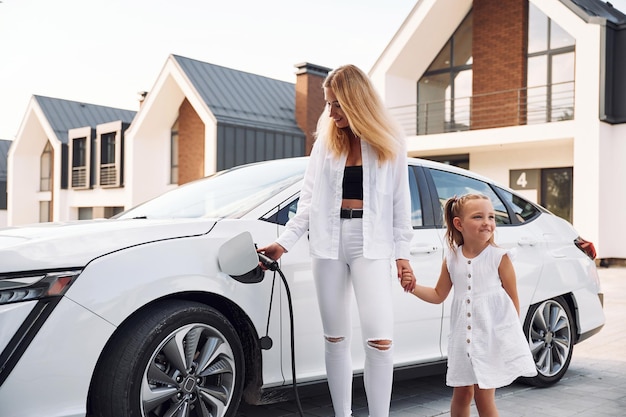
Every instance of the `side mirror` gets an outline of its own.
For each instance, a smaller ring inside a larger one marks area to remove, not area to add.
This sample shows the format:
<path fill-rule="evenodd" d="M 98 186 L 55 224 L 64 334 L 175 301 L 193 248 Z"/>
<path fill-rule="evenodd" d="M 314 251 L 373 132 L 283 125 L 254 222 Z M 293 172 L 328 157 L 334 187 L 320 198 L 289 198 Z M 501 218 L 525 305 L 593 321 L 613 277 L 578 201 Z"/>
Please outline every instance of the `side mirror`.
<path fill-rule="evenodd" d="M 218 261 L 220 269 L 237 281 L 244 283 L 257 283 L 263 280 L 264 272 L 259 266 L 259 258 L 250 232 L 243 232 L 222 244 L 218 251 Z"/>

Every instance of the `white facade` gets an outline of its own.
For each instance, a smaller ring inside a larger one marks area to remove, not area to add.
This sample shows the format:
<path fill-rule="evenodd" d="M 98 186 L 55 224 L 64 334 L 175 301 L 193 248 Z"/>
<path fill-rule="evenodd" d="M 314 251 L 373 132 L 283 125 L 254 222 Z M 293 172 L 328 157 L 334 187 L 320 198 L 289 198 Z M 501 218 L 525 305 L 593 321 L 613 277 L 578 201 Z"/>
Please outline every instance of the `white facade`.
<path fill-rule="evenodd" d="M 41 205 L 50 203 L 50 221 L 68 221 L 81 219 L 81 209 L 88 210 L 86 215 L 95 218 L 111 217 L 110 209 L 127 209 L 178 186 L 171 183 L 170 168 L 172 128 L 179 115 L 179 107 L 186 97 L 204 124 L 205 138 L 205 159 L 204 176 L 215 172 L 215 146 L 217 131 L 215 118 L 179 67 L 174 58 L 170 56 L 156 82 L 130 127 L 119 120 L 91 126 L 78 127 L 68 130 L 67 159 L 63 160 L 63 144 L 50 124 L 35 97 L 31 98 L 22 124 L 14 142 L 9 151 L 8 164 L 9 179 L 7 185 L 8 204 L 5 225 L 14 226 L 42 222 Z M 73 139 L 87 137 L 85 184 L 81 182 L 79 187 L 72 183 L 72 149 Z M 116 174 L 102 185 L 101 176 L 107 175 L 100 161 L 100 141 L 102 135 L 115 133 L 115 162 Z M 49 190 L 41 191 L 42 152 L 47 143 L 51 143 L 52 151 L 52 176 Z M 68 169 L 67 187 L 61 186 L 63 169 Z"/>
<path fill-rule="evenodd" d="M 15 140 L 9 150 L 7 166 L 8 177 L 7 184 L 7 224 L 11 226 L 38 222 L 40 217 L 39 209 L 40 202 L 51 201 L 53 194 L 60 194 L 61 170 L 53 170 L 52 186 L 50 191 L 40 191 L 40 167 L 42 151 L 49 140 L 53 150 L 53 166 L 61 167 L 61 142 L 47 121 L 36 100 L 31 97 L 26 114 Z M 54 216 L 59 216 L 62 208 L 58 205 L 52 208 Z M 28 140 L 20 139 L 28 137 Z"/>

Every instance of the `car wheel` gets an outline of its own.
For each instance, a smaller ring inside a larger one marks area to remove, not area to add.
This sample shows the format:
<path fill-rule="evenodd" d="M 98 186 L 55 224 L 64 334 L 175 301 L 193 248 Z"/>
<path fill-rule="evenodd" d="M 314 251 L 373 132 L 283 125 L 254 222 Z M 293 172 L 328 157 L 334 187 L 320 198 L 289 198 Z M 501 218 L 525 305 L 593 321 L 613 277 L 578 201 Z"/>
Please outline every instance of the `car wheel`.
<path fill-rule="evenodd" d="M 557 297 L 530 307 L 524 326 L 524 330 L 538 371 L 537 376 L 530 378 L 522 378 L 523 382 L 540 387 L 546 387 L 554 384 L 560 380 L 568 369 L 573 354 L 573 322 L 571 313 L 568 305 L 562 297 Z"/>
<path fill-rule="evenodd" d="M 94 376 L 90 407 L 94 416 L 109 417 L 213 416 L 218 417 L 234 415 L 241 399 L 244 376 L 243 350 L 237 334 L 227 319 L 215 309 L 199 303 L 179 301 L 165 301 L 143 311 L 122 327 L 107 348 Z"/>

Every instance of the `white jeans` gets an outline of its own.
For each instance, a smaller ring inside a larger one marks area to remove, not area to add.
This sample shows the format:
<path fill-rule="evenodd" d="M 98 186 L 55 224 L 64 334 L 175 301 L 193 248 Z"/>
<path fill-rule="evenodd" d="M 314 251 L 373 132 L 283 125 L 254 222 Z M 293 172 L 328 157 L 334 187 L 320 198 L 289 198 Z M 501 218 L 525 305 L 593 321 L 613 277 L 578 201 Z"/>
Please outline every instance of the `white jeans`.
<path fill-rule="evenodd" d="M 351 415 L 352 394 L 351 323 L 351 288 L 353 288 L 357 304 L 365 352 L 364 381 L 370 417 L 387 417 L 389 413 L 393 375 L 392 345 L 386 347 L 376 343 L 382 340 L 393 341 L 393 308 L 391 296 L 391 264 L 389 259 L 367 259 L 362 256 L 363 236 L 361 219 L 341 219 L 341 228 L 339 260 L 313 258 L 312 264 L 325 338 L 325 357 L 328 382 L 336 417 L 347 417 Z"/>

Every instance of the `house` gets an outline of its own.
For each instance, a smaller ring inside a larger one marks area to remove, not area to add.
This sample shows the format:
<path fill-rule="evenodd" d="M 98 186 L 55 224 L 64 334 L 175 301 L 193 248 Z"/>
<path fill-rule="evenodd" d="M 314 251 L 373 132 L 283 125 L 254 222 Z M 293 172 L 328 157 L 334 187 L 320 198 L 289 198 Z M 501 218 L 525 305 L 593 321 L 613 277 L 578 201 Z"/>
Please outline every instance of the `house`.
<path fill-rule="evenodd" d="M 321 83 L 330 69 L 307 63 L 296 64 L 296 84 L 285 82 L 172 54 L 167 60 L 152 89 L 143 102 L 135 120 L 128 130 L 127 165 L 130 169 L 126 185 L 133 190 L 125 206 L 130 207 L 177 186 L 231 167 L 246 163 L 286 157 L 302 156 L 310 152 L 317 119 L 324 105 Z"/>
<path fill-rule="evenodd" d="M 407 133 L 409 155 L 432 159 L 468 168 L 505 184 L 571 222 L 584 238 L 594 242 L 599 259 L 626 259 L 626 248 L 621 241 L 621 231 L 626 230 L 626 217 L 622 215 L 626 202 L 623 184 L 626 180 L 626 81 L 626 15 L 601 0 L 422 0 L 417 3 L 370 71 L 370 75 L 390 109 Z"/>
<path fill-rule="evenodd" d="M 135 115 L 134 111 L 126 110 L 36 95 L 31 98 L 23 121 L 9 151 L 7 191 L 9 197 L 7 208 L 7 222 L 9 226 L 48 221 L 60 221 L 101 217 L 109 217 L 122 209 L 124 200 L 123 193 L 124 170 L 123 157 L 124 132 Z"/>
<path fill-rule="evenodd" d="M 182 184 L 243 163 L 309 154 L 317 119 L 324 105 L 321 83 L 330 69 L 307 63 L 297 64 L 296 84 L 272 79 L 171 54 L 167 60 L 151 91 L 142 95 L 138 112 L 48 97 L 33 96 L 8 157 L 9 182 L 8 189 L 9 198 L 7 224 L 14 225 L 40 222 L 107 218 Z"/>
<path fill-rule="evenodd" d="M 12 143 L 11 140 L 0 140 L 0 227 L 3 227 L 7 225 L 7 171 L 8 151 Z"/>

